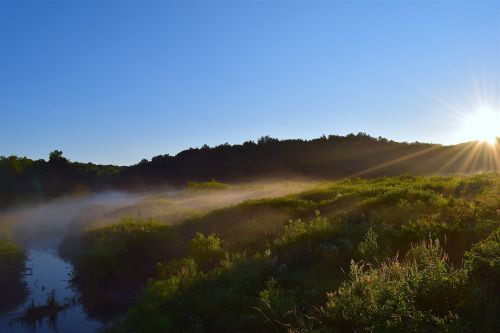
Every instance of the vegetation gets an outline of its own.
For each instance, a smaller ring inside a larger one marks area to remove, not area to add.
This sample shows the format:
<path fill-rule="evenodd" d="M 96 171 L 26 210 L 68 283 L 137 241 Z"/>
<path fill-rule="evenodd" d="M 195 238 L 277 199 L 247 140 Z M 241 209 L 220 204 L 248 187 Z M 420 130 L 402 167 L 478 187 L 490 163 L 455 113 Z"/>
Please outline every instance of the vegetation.
<path fill-rule="evenodd" d="M 49 326 L 48 327 L 53 329 L 57 332 L 57 319 L 60 312 L 63 311 L 71 305 L 69 304 L 59 304 L 56 299 L 56 295 L 54 290 L 48 293 L 47 298 L 44 305 L 36 305 L 32 303 L 22 314 L 18 320 L 23 323 L 25 327 L 31 331 L 35 331 L 37 327 L 41 325 L 46 318 Z"/>
<path fill-rule="evenodd" d="M 189 189 L 196 190 L 220 190 L 225 189 L 229 186 L 228 185 L 217 181 L 214 179 L 211 180 L 206 182 L 202 182 L 188 181 L 187 186 Z"/>
<path fill-rule="evenodd" d="M 72 194 L 80 195 L 93 191 L 108 189 L 133 189 L 155 187 L 162 185 L 184 186 L 188 181 L 192 181 L 188 187 L 210 189 L 222 188 L 223 184 L 209 180 L 214 178 L 223 182 L 232 182 L 262 179 L 289 179 L 294 177 L 324 179 L 358 176 L 368 177 L 393 176 L 404 174 L 424 175 L 463 172 L 498 171 L 498 166 L 491 157 L 491 147 L 474 143 L 451 146 L 444 146 L 420 143 L 400 143 L 381 138 L 375 138 L 363 133 L 344 136 L 331 135 L 309 140 L 280 140 L 265 136 L 256 142 L 250 141 L 235 145 L 224 144 L 214 147 L 191 148 L 174 155 L 158 155 L 149 160 L 144 159 L 135 165 L 125 167 L 87 163 L 71 162 L 58 150 L 51 152 L 48 161 L 14 156 L 0 157 L 0 208 Z"/>
<path fill-rule="evenodd" d="M 24 261 L 25 257 L 24 252 L 20 247 L 13 243 L 5 240 L 0 240 L 0 270 L 2 273 L 0 276 L 0 285 L 3 285 L 10 280 L 14 279 L 22 273 L 24 269 Z"/>
<path fill-rule="evenodd" d="M 25 254 L 22 248 L 10 241 L 0 237 L 0 296 L 0 315 L 19 304 L 23 300 L 26 295 L 26 291 L 22 282 L 22 277 L 25 267 Z"/>
<path fill-rule="evenodd" d="M 148 220 L 127 220 L 115 225 L 91 228 L 72 246 L 69 256 L 75 264 L 77 281 L 83 281 L 82 289 L 91 286 L 97 292 L 125 283 L 140 295 L 133 306 L 109 329 L 113 332 L 381 332 L 421 331 L 494 332 L 500 325 L 500 174 L 481 174 L 471 176 L 424 177 L 407 176 L 378 178 L 370 180 L 354 178 L 322 183 L 308 191 L 282 197 L 252 200 L 189 218 L 181 223 L 168 225 Z"/>

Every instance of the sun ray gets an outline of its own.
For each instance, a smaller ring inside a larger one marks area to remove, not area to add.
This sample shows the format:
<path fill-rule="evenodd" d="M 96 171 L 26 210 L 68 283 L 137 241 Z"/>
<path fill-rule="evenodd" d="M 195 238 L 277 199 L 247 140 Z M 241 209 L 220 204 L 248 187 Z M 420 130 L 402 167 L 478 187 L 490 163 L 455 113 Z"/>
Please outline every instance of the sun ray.
<path fill-rule="evenodd" d="M 473 144 L 468 144 L 464 147 L 458 147 L 459 151 L 451 158 L 439 168 L 437 172 L 439 173 L 443 172 L 454 163 L 460 159 L 463 155 L 468 153 L 473 147 Z"/>
<path fill-rule="evenodd" d="M 440 148 L 442 146 L 436 145 L 413 153 L 412 153 L 383 163 L 366 169 L 355 173 L 349 176 L 350 177 L 357 177 L 368 174 L 371 172 L 376 171 L 395 164 L 403 162 L 408 160 L 431 152 L 435 150 Z"/>
<path fill-rule="evenodd" d="M 467 155 L 465 160 L 458 170 L 459 173 L 465 173 L 469 171 L 471 166 L 477 157 L 479 149 L 478 147 L 480 146 L 480 142 L 475 142 L 474 144 L 473 142 L 472 150 L 469 155 Z"/>
<path fill-rule="evenodd" d="M 449 101 L 446 100 L 422 88 L 417 86 L 416 88 L 425 95 L 426 95 L 446 108 L 451 111 L 452 111 L 453 115 L 458 119 L 461 119 L 468 114 L 467 113 L 463 108 L 453 104 L 453 102 Z"/>
<path fill-rule="evenodd" d="M 495 149 L 493 153 L 493 157 L 495 166 L 495 170 L 496 172 L 500 172 L 500 145 L 498 141 L 495 147 Z"/>

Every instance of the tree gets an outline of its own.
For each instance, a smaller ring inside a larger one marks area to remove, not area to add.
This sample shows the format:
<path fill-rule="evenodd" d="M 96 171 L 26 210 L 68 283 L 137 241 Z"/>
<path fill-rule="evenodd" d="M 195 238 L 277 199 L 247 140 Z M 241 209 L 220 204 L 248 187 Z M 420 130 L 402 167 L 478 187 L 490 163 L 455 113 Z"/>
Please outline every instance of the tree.
<path fill-rule="evenodd" d="M 59 150 L 53 150 L 49 155 L 49 162 L 63 161 L 61 160 L 68 161 L 67 159 L 63 157 L 63 152 Z"/>

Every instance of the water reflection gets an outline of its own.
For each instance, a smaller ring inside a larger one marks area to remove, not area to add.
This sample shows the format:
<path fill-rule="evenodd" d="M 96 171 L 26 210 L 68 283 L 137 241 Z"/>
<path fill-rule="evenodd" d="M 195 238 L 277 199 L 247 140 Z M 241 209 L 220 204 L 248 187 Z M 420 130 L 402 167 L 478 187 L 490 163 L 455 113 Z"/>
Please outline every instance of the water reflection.
<path fill-rule="evenodd" d="M 21 305 L 25 303 L 29 294 L 29 290 L 24 280 L 20 280 L 14 281 L 12 280 L 5 283 L 2 282 L 0 285 L 0 318 L 1 318 Z"/>
<path fill-rule="evenodd" d="M 97 331 L 102 327 L 101 323 L 88 317 L 81 304 L 78 292 L 72 287 L 71 282 L 72 266 L 61 259 L 56 251 L 50 248 L 35 248 L 28 251 L 28 274 L 24 277 L 25 295 L 21 299 L 22 304 L 0 317 L 0 333 L 35 332 L 43 333 L 56 332 L 88 333 Z M 11 303 L 15 304 L 15 298 L 11 298 Z M 26 298 L 26 288 L 29 294 Z"/>

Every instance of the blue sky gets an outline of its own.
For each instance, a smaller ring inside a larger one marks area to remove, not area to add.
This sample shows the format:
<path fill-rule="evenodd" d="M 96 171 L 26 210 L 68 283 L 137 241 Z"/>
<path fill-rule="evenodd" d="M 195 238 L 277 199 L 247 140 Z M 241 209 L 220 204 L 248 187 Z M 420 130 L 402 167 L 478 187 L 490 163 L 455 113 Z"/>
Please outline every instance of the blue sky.
<path fill-rule="evenodd" d="M 0 155 L 24 155 L 34 158 L 46 158 L 51 150 L 61 149 L 69 159 L 102 163 L 133 164 L 141 159 L 207 144 L 238 143 L 265 135 L 281 138 L 311 138 L 327 134 L 344 134 L 361 131 L 401 141 L 455 142 L 458 121 L 449 104 L 472 111 L 480 98 L 498 108 L 500 91 L 500 1 L 205 1 L 0 1 L 1 29 L 0 52 Z"/>

